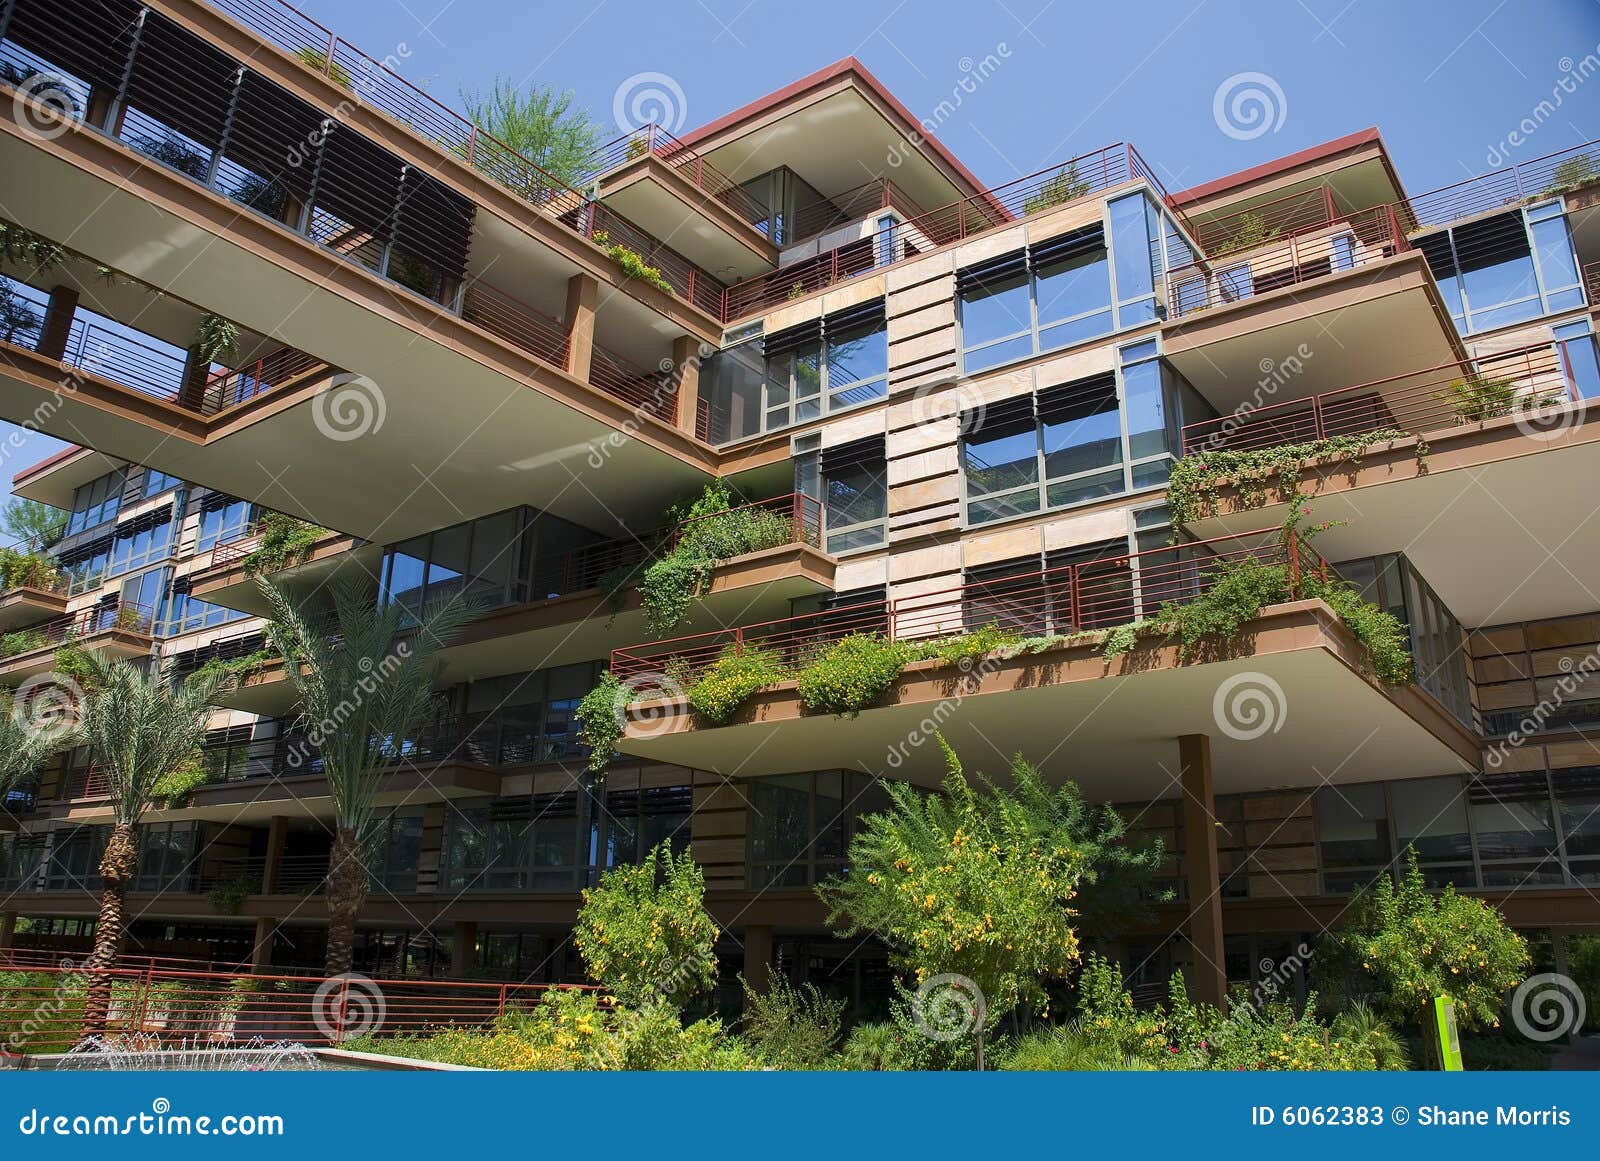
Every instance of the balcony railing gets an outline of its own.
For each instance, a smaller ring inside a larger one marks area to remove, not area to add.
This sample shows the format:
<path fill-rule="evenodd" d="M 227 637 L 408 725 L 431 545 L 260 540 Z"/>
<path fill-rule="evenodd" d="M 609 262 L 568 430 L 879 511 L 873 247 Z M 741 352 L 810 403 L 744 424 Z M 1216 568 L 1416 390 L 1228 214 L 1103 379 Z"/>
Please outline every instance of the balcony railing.
<path fill-rule="evenodd" d="M 676 426 L 677 400 L 679 381 L 670 370 L 647 370 L 595 343 L 591 355 L 590 380 L 592 385 L 671 426 Z"/>
<path fill-rule="evenodd" d="M 768 208 L 746 189 L 707 160 L 699 153 L 664 128 L 653 122 L 600 145 L 586 160 L 584 176 L 575 183 L 583 187 L 614 170 L 643 156 L 654 155 L 668 164 L 694 187 L 723 203 L 740 219 L 752 225 L 765 222 L 768 216 Z"/>
<path fill-rule="evenodd" d="M 1583 277 L 1587 301 L 1592 311 L 1600 308 L 1600 260 L 1585 265 L 1583 269 Z"/>
<path fill-rule="evenodd" d="M 835 248 L 813 259 L 792 263 L 772 273 L 727 287 L 723 320 L 730 321 L 987 230 L 991 228 L 1089 197 L 1131 180 L 1146 180 L 1166 204 L 1171 205 L 1170 196 L 1131 144 L 1120 142 L 917 216 L 881 233 Z"/>
<path fill-rule="evenodd" d="M 129 602 L 100 605 L 32 626 L 20 628 L 5 634 L 0 647 L 0 664 L 21 656 L 56 647 L 98 634 L 115 631 L 149 638 L 153 630 L 153 611 L 146 606 Z"/>
<path fill-rule="evenodd" d="M 1184 426 L 1183 447 L 1185 456 L 1217 450 L 1242 451 L 1394 429 L 1418 436 L 1470 423 L 1567 403 L 1579 397 L 1561 351 L 1547 343 L 1460 362 L 1455 361 L 1320 394 Z"/>
<path fill-rule="evenodd" d="M 611 670 L 622 679 L 669 672 L 677 679 L 696 677 L 726 653 L 757 649 L 774 652 L 782 664 L 797 669 L 843 638 L 860 633 L 904 641 L 937 641 L 992 626 L 1023 637 L 1055 636 L 1111 628 L 1151 616 L 1166 602 L 1187 603 L 1207 592 L 1230 564 L 1246 559 L 1287 568 L 1289 593 L 1299 595 L 1301 577 L 1310 570 L 1329 576 L 1328 566 L 1301 537 L 1273 529 L 970 582 L 939 591 L 840 607 L 832 610 L 617 649 L 611 655 Z"/>
<path fill-rule="evenodd" d="M 1443 225 L 1459 219 L 1555 195 L 1580 186 L 1600 181 L 1600 138 L 1499 169 L 1408 198 L 1402 204 L 1403 226 L 1412 231 Z"/>
<path fill-rule="evenodd" d="M 1253 249 L 1290 236 L 1333 224 L 1343 216 L 1332 187 L 1323 186 L 1270 200 L 1249 208 L 1196 222 L 1197 238 L 1208 257 L 1215 261 L 1228 254 Z"/>
<path fill-rule="evenodd" d="M 201 414 L 214 415 L 275 389 L 290 381 L 331 368 L 316 357 L 286 346 L 239 368 L 218 370 L 207 377 L 200 405 Z"/>
<path fill-rule="evenodd" d="M 794 213 L 784 245 L 789 245 L 866 218 L 886 210 L 894 210 L 901 219 L 920 219 L 927 213 L 909 194 L 888 178 L 880 177 L 815 204 L 801 208 Z"/>
<path fill-rule="evenodd" d="M 1296 234 L 1262 249 L 1253 249 L 1231 264 L 1226 258 L 1173 270 L 1167 277 L 1168 307 L 1171 318 L 1186 317 L 1207 309 L 1241 301 L 1267 292 L 1380 261 L 1410 248 L 1392 207 L 1382 206 L 1354 212 L 1313 232 Z"/>
<path fill-rule="evenodd" d="M 271 883 L 267 882 L 267 861 L 265 857 L 247 857 L 222 859 L 213 868 L 194 877 L 193 892 L 204 894 L 213 889 L 243 880 L 253 880 L 257 886 L 256 894 L 300 895 L 318 894 L 324 890 L 330 863 L 327 855 L 284 855 L 277 861 Z"/>

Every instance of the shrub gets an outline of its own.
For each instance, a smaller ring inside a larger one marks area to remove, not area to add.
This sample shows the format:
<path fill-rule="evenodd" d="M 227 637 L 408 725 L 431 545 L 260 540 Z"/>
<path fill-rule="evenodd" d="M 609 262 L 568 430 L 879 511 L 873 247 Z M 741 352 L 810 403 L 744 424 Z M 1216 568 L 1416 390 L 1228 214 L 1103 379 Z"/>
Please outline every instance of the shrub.
<path fill-rule="evenodd" d="M 591 772 L 599 773 L 607 766 L 623 733 L 629 691 L 609 669 L 602 672 L 597 685 L 581 699 L 575 713 L 581 728 L 581 737 L 589 749 L 588 767 Z"/>
<path fill-rule="evenodd" d="M 972 632 L 940 640 L 918 647 L 913 651 L 914 659 L 935 658 L 948 665 L 965 666 L 980 658 L 1005 650 L 1015 649 L 1023 643 L 1023 638 L 1017 633 L 1002 629 L 993 622 Z"/>
<path fill-rule="evenodd" d="M 731 721 L 747 699 L 759 692 L 787 679 L 790 675 L 776 651 L 746 645 L 742 650 L 730 645 L 685 692 L 689 705 L 708 725 L 721 726 Z"/>
<path fill-rule="evenodd" d="M 9 657 L 43 648 L 49 642 L 44 632 L 37 629 L 24 629 L 5 634 L 0 640 L 0 657 Z"/>
<path fill-rule="evenodd" d="M 905 1033 L 893 1022 L 874 1022 L 855 1025 L 830 1064 L 834 1069 L 854 1071 L 890 1071 L 910 1069 L 916 1066 L 906 1048 Z"/>
<path fill-rule="evenodd" d="M 910 652 L 903 644 L 872 635 L 853 634 L 838 641 L 799 672 L 797 690 L 803 708 L 810 713 L 829 713 L 842 716 L 853 716 L 878 702 L 896 682 L 910 659 Z"/>
<path fill-rule="evenodd" d="M 330 534 L 329 530 L 280 512 L 270 512 L 261 517 L 258 545 L 241 562 L 244 571 L 251 576 L 279 571 L 291 565 L 303 562 L 319 540 Z"/>
<path fill-rule="evenodd" d="M 1458 421 L 1463 423 L 1487 420 L 1511 414 L 1516 405 L 1519 388 L 1513 379 L 1472 377 L 1454 381 L 1436 397 L 1450 405 Z"/>
<path fill-rule="evenodd" d="M 209 781 L 210 773 L 203 765 L 198 754 L 193 755 L 157 779 L 150 789 L 150 798 L 164 800 L 169 808 L 182 805 L 194 791 Z"/>
<path fill-rule="evenodd" d="M 1003 1054 L 999 1068 L 1009 1071 L 1147 1071 L 1156 1067 L 1143 1057 L 1121 1051 L 1115 1044 L 1088 1036 L 1076 1025 L 1046 1029 L 1021 1037 L 1009 1051 Z"/>
<path fill-rule="evenodd" d="M 636 251 L 619 243 L 611 243 L 607 231 L 595 231 L 591 236 L 592 240 L 606 252 L 620 267 L 627 278 L 643 281 L 669 295 L 676 293 L 658 267 L 648 265 Z"/>
<path fill-rule="evenodd" d="M 1041 184 L 1036 193 L 1025 200 L 1022 209 L 1023 216 L 1028 216 L 1059 205 L 1065 204 L 1084 196 L 1090 191 L 1090 183 L 1080 177 L 1074 162 Z"/>
<path fill-rule="evenodd" d="M 822 1067 L 839 1040 L 845 1000 L 827 997 L 810 982 L 796 987 L 780 974 L 774 974 L 766 993 L 756 993 L 745 983 L 747 1006 L 742 1028 L 744 1037 L 763 1061 L 771 1066 L 787 1069 L 813 1069 Z"/>

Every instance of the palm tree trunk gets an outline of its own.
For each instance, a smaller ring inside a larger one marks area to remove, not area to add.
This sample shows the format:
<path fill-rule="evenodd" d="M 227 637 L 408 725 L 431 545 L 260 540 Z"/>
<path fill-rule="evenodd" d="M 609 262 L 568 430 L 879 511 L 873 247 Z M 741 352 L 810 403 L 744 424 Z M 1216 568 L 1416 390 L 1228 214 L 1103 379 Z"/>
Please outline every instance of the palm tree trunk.
<path fill-rule="evenodd" d="M 102 894 L 86 996 L 81 1036 L 86 1038 L 104 1033 L 109 1014 L 113 981 L 112 972 L 123 947 L 125 931 L 125 893 L 137 866 L 138 835 L 133 823 L 118 822 L 113 826 L 99 866 L 102 883 Z"/>
<path fill-rule="evenodd" d="M 367 895 L 368 877 L 363 846 L 354 828 L 340 826 L 336 832 L 330 855 L 330 866 L 327 882 L 327 902 L 330 918 L 326 952 L 325 971 L 329 977 L 345 974 L 351 969 L 355 923 Z"/>

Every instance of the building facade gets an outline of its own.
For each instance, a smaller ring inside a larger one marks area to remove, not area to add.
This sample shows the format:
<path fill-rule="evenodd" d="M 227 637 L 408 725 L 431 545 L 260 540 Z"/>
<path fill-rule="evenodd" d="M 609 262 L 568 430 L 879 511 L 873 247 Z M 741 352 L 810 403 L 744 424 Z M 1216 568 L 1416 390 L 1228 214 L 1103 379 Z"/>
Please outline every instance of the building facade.
<path fill-rule="evenodd" d="M 0 200 L 47 253 L 8 249 L 4 272 L 24 320 L 0 346 L 0 413 L 80 446 L 17 475 L 17 492 L 70 510 L 60 592 L 0 595 L 9 630 L 38 631 L 0 665 L 7 685 L 50 677 L 61 640 L 240 672 L 206 742 L 207 782 L 148 815 L 131 936 L 147 952 L 307 970 L 321 964 L 331 804 L 251 575 L 264 570 L 309 594 L 350 573 L 410 608 L 469 592 L 488 609 L 446 654 L 433 716 L 387 781 L 356 965 L 369 973 L 580 979 L 567 939 L 583 887 L 664 839 L 690 846 L 705 869 L 726 972 L 813 979 L 869 1009 L 889 992 L 883 953 L 833 938 L 811 886 L 841 868 L 857 820 L 883 803 L 882 777 L 938 782 L 937 728 L 976 767 L 997 774 L 1016 752 L 1123 810 L 1136 836 L 1163 840 L 1170 899 L 1114 946 L 1142 981 L 1180 967 L 1207 998 L 1293 955 L 1412 846 L 1430 880 L 1488 897 L 1558 965 L 1567 939 L 1600 932 L 1600 764 L 1584 732 L 1600 699 L 1600 570 L 1581 464 L 1598 457 L 1600 144 L 1581 146 L 1425 194 L 1408 195 L 1376 129 L 1175 193 L 1128 143 L 986 189 L 852 58 L 680 137 L 648 125 L 604 146 L 572 180 L 556 180 L 295 11 L 236 0 L 117 0 L 85 14 L 56 0 L 0 6 L 0 77 L 21 95 L 0 123 Z M 11 802 L 0 870 L 0 936 L 17 947 L 87 947 L 102 807 L 85 757 L 69 753 Z M 845 719 L 805 712 L 791 680 L 771 685 L 720 727 L 695 717 L 681 691 L 732 648 L 796 661 L 852 633 L 931 643 L 984 628 L 1027 642 L 959 670 L 915 661 L 880 703 Z M 608 580 L 659 550 L 664 509 L 719 480 L 782 530 L 761 549 L 723 560 L 671 632 L 651 631 L 638 591 Z M 1240 558 L 1286 569 L 1290 596 L 1198 655 L 1156 638 L 1108 651 L 1105 635 L 1199 596 Z M 1416 680 L 1387 685 L 1351 626 L 1299 582 L 1337 576 L 1404 624 Z M 590 775 L 575 708 L 607 667 L 636 695 L 604 778 Z M 1294 530 L 1285 480 L 1253 481 L 1247 455 L 1199 489 L 1185 459 L 1301 448 L 1298 484 L 1323 531 Z M 287 556 L 262 545 L 305 525 Z"/>

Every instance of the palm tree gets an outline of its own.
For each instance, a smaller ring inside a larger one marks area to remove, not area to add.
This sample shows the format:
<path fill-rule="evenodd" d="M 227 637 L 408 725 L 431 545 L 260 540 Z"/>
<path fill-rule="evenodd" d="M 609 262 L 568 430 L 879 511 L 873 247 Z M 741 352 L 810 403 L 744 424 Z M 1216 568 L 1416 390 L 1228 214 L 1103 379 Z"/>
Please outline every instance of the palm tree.
<path fill-rule="evenodd" d="M 326 974 L 335 977 L 350 971 L 355 923 L 369 890 L 365 849 L 373 828 L 376 796 L 386 770 L 404 760 L 411 739 L 430 713 L 438 652 L 452 641 L 479 609 L 478 603 L 461 596 L 427 607 L 419 618 L 399 603 L 378 604 L 371 586 L 360 576 L 345 576 L 332 582 L 332 614 L 317 614 L 264 576 L 257 581 L 271 608 L 274 637 L 289 662 L 286 667 L 298 694 L 304 728 L 318 748 L 335 813 L 335 833 L 330 856 L 326 895 L 330 918 L 326 955 Z"/>
<path fill-rule="evenodd" d="M 84 685 L 82 739 L 87 743 L 107 785 L 113 823 L 99 866 L 102 894 L 86 999 L 83 1030 L 85 1037 L 103 1032 L 110 1005 L 113 967 L 122 949 L 125 932 L 125 894 L 138 865 L 138 826 L 159 780 L 197 754 L 217 695 L 234 679 L 228 673 L 199 671 L 184 682 L 177 681 L 170 665 L 143 668 L 126 660 L 110 661 L 94 652 L 85 654 L 90 670 Z"/>

